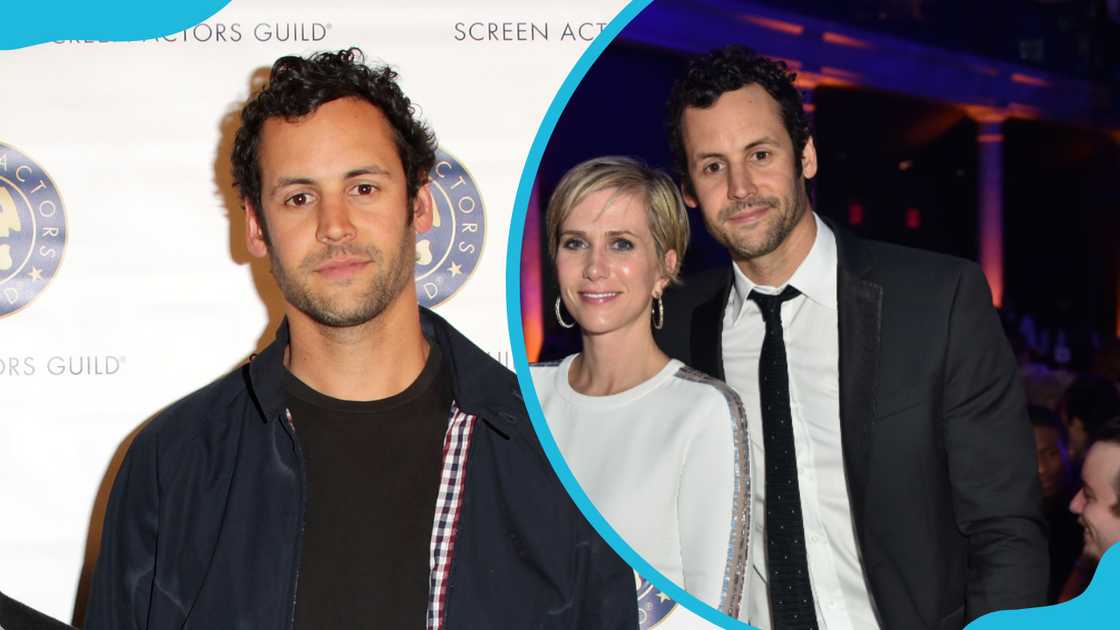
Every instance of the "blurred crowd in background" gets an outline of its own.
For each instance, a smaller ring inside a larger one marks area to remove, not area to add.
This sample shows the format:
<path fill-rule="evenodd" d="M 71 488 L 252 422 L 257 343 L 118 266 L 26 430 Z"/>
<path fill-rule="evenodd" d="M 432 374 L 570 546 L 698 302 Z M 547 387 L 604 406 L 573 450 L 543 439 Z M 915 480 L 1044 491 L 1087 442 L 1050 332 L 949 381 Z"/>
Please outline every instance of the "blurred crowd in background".
<path fill-rule="evenodd" d="M 1069 325 L 1050 327 L 1042 325 L 1030 314 L 1019 314 L 1010 306 L 1001 312 L 1008 337 L 1018 362 L 1021 380 L 1026 392 L 1036 442 L 1039 478 L 1043 496 L 1044 510 L 1050 525 L 1051 570 L 1049 592 L 1051 603 L 1066 601 L 1080 594 L 1092 578 L 1099 555 L 1086 550 L 1083 520 L 1075 512 L 1074 499 L 1082 489 L 1082 469 L 1089 446 L 1102 431 L 1120 421 L 1120 340 L 1098 332 L 1077 329 Z M 1120 479 L 1113 479 L 1115 496 Z M 1119 461 L 1110 464 L 1120 469 Z"/>

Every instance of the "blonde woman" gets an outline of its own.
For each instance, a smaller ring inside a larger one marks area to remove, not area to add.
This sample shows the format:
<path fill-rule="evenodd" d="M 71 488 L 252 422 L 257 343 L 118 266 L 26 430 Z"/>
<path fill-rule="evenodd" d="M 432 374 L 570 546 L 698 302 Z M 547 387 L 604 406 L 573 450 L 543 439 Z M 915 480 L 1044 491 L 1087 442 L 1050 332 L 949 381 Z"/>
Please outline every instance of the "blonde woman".
<path fill-rule="evenodd" d="M 577 481 L 613 528 L 648 562 L 697 598 L 734 617 L 747 618 L 740 608 L 747 568 L 750 494 L 746 421 L 737 395 L 727 386 L 668 358 L 655 343 L 651 330 L 673 315 L 662 310 L 661 293 L 675 278 L 689 238 L 688 218 L 678 191 L 668 175 L 625 157 L 602 157 L 579 164 L 561 178 L 547 209 L 548 246 L 556 267 L 560 293 L 554 313 L 564 327 L 579 325 L 583 350 L 558 362 L 534 365 L 531 374 L 551 431 Z"/>

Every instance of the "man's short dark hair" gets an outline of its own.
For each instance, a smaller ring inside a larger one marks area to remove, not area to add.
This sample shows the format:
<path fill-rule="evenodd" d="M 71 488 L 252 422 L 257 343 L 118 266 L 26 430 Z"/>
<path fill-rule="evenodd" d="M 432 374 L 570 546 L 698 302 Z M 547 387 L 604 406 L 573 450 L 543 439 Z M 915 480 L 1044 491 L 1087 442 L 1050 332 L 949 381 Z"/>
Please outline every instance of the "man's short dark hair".
<path fill-rule="evenodd" d="M 1120 416 L 1116 416 L 1103 421 L 1097 425 L 1096 430 L 1090 435 L 1091 443 L 1102 442 L 1107 442 L 1120 447 Z M 1113 481 L 1114 490 L 1119 498 L 1120 496 L 1120 473 L 1119 471 Z M 1116 505 L 1112 506 L 1112 511 L 1115 515 L 1120 516 L 1120 500 Z"/>
<path fill-rule="evenodd" d="M 363 52 L 358 47 L 336 52 L 321 52 L 306 58 L 287 56 L 278 59 L 272 67 L 267 86 L 247 101 L 241 112 L 241 125 L 236 135 L 231 158 L 234 180 L 243 198 L 248 199 L 256 209 L 263 226 L 259 148 L 262 128 L 266 120 L 277 116 L 291 122 L 312 113 L 325 103 L 347 97 L 358 98 L 378 108 L 388 121 L 393 133 L 395 144 L 406 175 L 407 198 L 411 201 L 425 182 L 434 164 L 437 145 L 433 132 L 416 117 L 415 107 L 396 84 L 397 72 L 386 66 L 371 67 L 366 65 Z"/>
<path fill-rule="evenodd" d="M 730 45 L 694 58 L 689 62 L 685 73 L 673 85 L 668 102 L 667 123 L 670 147 L 677 174 L 690 193 L 695 194 L 688 172 L 688 162 L 683 140 L 682 121 L 684 110 L 689 107 L 708 108 L 724 93 L 757 83 L 780 105 L 783 123 L 795 150 L 794 158 L 796 173 L 801 174 L 801 155 L 810 135 L 807 116 L 803 110 L 801 96 L 794 84 L 796 76 L 784 62 L 767 58 L 744 46 Z"/>

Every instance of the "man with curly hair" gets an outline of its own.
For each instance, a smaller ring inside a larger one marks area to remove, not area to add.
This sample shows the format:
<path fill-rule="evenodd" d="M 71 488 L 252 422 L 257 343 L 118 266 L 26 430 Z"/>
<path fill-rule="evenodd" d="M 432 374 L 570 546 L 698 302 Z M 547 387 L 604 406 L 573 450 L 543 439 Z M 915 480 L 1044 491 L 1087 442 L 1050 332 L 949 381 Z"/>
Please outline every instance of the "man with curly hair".
<path fill-rule="evenodd" d="M 674 87 L 668 105 L 669 139 L 687 203 L 700 208 L 709 232 L 729 251 L 733 265 L 685 281 L 685 288 L 665 293 L 665 324 L 658 339 L 666 353 L 727 382 L 742 395 L 751 429 L 755 535 L 748 588 L 749 621 L 764 629 L 954 629 L 987 612 L 1046 603 L 1047 552 L 1031 432 L 1013 358 L 1001 330 L 984 277 L 975 263 L 857 238 L 813 213 L 805 182 L 817 173 L 817 155 L 792 73 L 784 65 L 741 47 L 727 47 L 693 59 Z"/>
<path fill-rule="evenodd" d="M 278 59 L 267 86 L 244 105 L 232 155 L 234 176 L 244 204 L 248 252 L 268 260 L 285 301 L 285 319 L 274 342 L 246 365 L 166 409 L 137 436 L 118 475 L 110 499 L 85 627 L 92 630 L 210 628 L 635 628 L 637 614 L 632 573 L 582 518 L 549 466 L 527 418 L 515 378 L 438 316 L 418 306 L 413 276 L 417 236 L 433 224 L 433 201 L 426 184 L 435 160 L 436 140 L 399 87 L 393 69 L 366 66 L 360 50 Z"/>

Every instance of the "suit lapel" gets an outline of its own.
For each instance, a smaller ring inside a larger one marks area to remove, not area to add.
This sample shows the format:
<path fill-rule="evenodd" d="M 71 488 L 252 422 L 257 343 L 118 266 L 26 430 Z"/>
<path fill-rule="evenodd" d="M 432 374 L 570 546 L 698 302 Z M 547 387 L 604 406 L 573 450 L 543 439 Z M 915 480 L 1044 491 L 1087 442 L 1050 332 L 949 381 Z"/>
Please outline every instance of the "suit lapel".
<path fill-rule="evenodd" d="M 861 524 L 868 471 L 868 462 L 871 425 L 874 415 L 874 402 L 877 389 L 883 293 L 883 286 L 864 278 L 870 267 L 870 261 L 864 260 L 859 242 L 852 236 L 832 226 L 837 238 L 838 254 L 839 396 L 842 444 L 849 491 L 857 527 Z"/>

